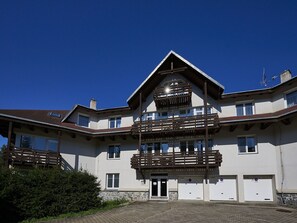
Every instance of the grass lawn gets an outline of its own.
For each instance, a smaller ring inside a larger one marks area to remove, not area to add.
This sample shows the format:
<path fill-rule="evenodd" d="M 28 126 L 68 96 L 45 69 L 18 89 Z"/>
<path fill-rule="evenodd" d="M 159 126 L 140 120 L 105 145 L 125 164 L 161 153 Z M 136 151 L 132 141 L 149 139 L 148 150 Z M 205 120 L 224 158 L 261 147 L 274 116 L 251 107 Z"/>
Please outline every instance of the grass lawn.
<path fill-rule="evenodd" d="M 101 211 L 104 211 L 119 207 L 129 202 L 126 200 L 116 200 L 114 201 L 107 201 L 102 204 L 102 207 L 94 209 L 86 210 L 88 211 L 83 211 L 75 213 L 68 213 L 57 216 L 46 217 L 38 219 L 31 219 L 22 221 L 21 223 L 33 223 L 51 221 L 61 219 L 69 218 L 80 217 L 97 213 Z"/>

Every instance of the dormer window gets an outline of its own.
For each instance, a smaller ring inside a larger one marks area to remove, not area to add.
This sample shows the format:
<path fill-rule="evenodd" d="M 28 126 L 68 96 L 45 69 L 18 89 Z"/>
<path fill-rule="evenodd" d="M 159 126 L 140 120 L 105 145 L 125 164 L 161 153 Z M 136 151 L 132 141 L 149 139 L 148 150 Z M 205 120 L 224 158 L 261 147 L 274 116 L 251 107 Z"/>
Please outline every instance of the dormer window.
<path fill-rule="evenodd" d="M 79 114 L 78 117 L 78 125 L 84 127 L 89 127 L 89 123 L 90 122 L 89 118 L 90 120 L 89 116 Z"/>
<path fill-rule="evenodd" d="M 109 121 L 109 128 L 120 128 L 121 126 L 121 117 L 113 117 L 115 118 L 110 118 Z"/>

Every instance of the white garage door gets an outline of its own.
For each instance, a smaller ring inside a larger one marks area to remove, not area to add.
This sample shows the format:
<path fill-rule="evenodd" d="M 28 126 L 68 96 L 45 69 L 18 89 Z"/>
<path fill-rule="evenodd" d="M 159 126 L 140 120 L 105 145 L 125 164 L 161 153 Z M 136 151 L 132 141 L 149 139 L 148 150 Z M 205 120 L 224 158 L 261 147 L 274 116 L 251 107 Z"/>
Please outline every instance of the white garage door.
<path fill-rule="evenodd" d="M 178 199 L 185 200 L 203 200 L 203 179 L 196 179 L 189 177 L 191 178 L 181 179 L 179 180 L 178 187 Z"/>
<path fill-rule="evenodd" d="M 209 182 L 210 196 L 210 200 L 219 200 L 230 201 L 237 200 L 237 195 L 236 178 L 234 177 L 220 176 L 222 177 L 215 178 L 211 178 Z"/>
<path fill-rule="evenodd" d="M 244 195 L 245 201 L 273 201 L 272 181 L 271 177 L 264 177 L 260 176 L 262 177 L 245 177 L 244 180 Z"/>

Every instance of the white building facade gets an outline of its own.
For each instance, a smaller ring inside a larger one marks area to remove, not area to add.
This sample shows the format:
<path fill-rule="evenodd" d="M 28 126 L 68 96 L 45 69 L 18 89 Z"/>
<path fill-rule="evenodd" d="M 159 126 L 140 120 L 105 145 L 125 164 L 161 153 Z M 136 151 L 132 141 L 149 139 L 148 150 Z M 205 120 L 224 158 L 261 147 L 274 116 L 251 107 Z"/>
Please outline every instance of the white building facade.
<path fill-rule="evenodd" d="M 77 105 L 70 111 L 55 110 L 51 111 L 29 110 L 0 110 L 0 134 L 8 138 L 8 151 L 4 155 L 7 166 L 43 166 L 47 167 L 58 165 L 67 170 L 86 170 L 97 177 L 101 184 L 101 194 L 105 200 L 123 198 L 134 200 L 191 200 L 245 202 L 277 202 L 297 205 L 297 108 L 297 79 L 286 70 L 281 76 L 281 83 L 271 88 L 243 92 L 224 94 L 224 87 L 219 83 L 176 53 L 171 51 L 127 100 L 128 106 L 108 109 L 96 109 L 96 100 L 91 100 L 90 107 Z"/>

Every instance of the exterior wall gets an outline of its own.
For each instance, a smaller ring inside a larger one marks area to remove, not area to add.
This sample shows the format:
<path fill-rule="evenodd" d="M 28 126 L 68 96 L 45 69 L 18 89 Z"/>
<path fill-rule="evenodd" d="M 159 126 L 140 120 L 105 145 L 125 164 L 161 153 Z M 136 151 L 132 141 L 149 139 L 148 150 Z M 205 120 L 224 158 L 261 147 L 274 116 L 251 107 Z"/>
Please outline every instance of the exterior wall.
<path fill-rule="evenodd" d="M 229 132 L 228 129 L 222 129 L 219 133 L 215 135 L 214 140 L 214 149 L 217 150 L 218 149 L 222 155 L 223 159 L 222 165 L 220 168 L 220 175 L 231 175 L 238 174 L 253 175 L 257 174 L 264 175 L 271 175 L 276 174 L 276 154 L 275 150 L 273 133 L 273 129 L 267 128 L 264 132 L 263 130 L 259 130 L 257 126 L 255 126 L 249 131 L 245 131 L 239 127 L 233 132 Z M 254 135 L 257 141 L 257 146 L 258 152 L 249 154 L 238 154 L 237 137 L 240 136 L 249 136 Z"/>
<path fill-rule="evenodd" d="M 97 144 L 95 140 L 88 141 L 85 137 L 78 136 L 75 138 L 73 138 L 69 135 L 64 134 L 61 138 L 61 142 L 60 151 L 63 159 L 62 163 L 62 167 L 64 167 L 64 169 L 73 170 L 85 170 L 90 173 L 96 175 L 96 144 Z"/>
<path fill-rule="evenodd" d="M 119 191 L 148 191 L 148 182 L 144 183 L 137 175 L 135 170 L 131 168 L 130 164 L 130 160 L 133 155 L 137 150 L 137 140 L 128 139 L 124 140 L 115 141 L 107 140 L 104 142 L 100 142 L 99 146 L 97 147 L 98 155 L 96 159 L 97 168 L 96 170 L 96 174 L 101 183 L 102 190 L 108 190 L 106 184 L 106 174 L 119 173 L 120 178 L 119 187 Z M 119 159 L 108 159 L 108 149 L 109 145 L 120 145 L 121 151 Z"/>
<path fill-rule="evenodd" d="M 278 155 L 278 175 L 277 188 L 276 188 L 279 193 L 297 193 L 297 170 L 296 166 L 297 148 L 296 135 L 297 137 L 297 128 L 296 130 L 297 119 L 295 118 L 290 125 L 286 125 L 282 124 L 275 125 L 275 137 L 277 141 L 276 148 L 276 152 Z"/>

